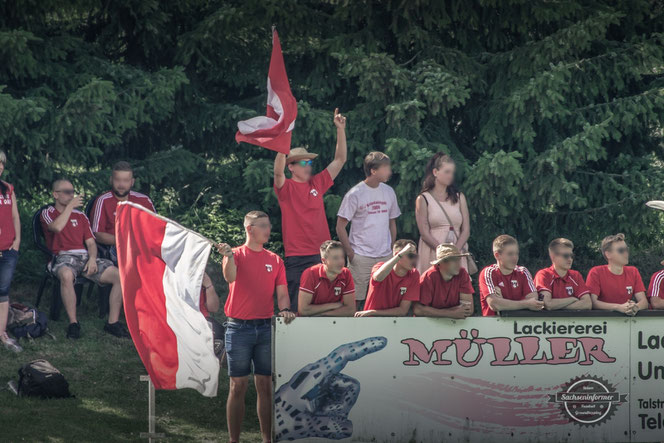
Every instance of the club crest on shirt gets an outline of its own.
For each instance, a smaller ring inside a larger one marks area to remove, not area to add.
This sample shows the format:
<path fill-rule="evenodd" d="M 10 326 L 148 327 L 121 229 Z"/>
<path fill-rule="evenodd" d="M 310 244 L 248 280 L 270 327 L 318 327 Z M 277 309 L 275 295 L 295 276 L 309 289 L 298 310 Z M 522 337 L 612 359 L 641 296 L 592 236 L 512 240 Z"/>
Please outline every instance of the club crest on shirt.
<path fill-rule="evenodd" d="M 265 265 L 267 272 L 272 272 L 272 268 L 273 269 L 271 264 L 265 264 Z"/>
<path fill-rule="evenodd" d="M 71 222 L 74 227 L 78 226 L 78 220 L 76 219 L 71 219 Z"/>
<path fill-rule="evenodd" d="M 513 288 L 517 288 L 518 286 L 518 280 L 511 280 L 511 283 Z"/>
<path fill-rule="evenodd" d="M 633 292 L 633 288 L 632 286 L 628 286 L 626 287 L 628 295 L 630 295 L 631 296 Z"/>
<path fill-rule="evenodd" d="M 499 286 L 504 287 L 505 286 L 503 282 L 501 282 L 503 281 L 499 282 Z"/>
<path fill-rule="evenodd" d="M 340 287 L 334 287 L 334 293 L 336 297 L 340 296 L 342 291 L 342 288 Z"/>
<path fill-rule="evenodd" d="M 407 291 L 407 287 L 400 287 L 400 295 L 403 296 Z"/>
<path fill-rule="evenodd" d="M 570 286 L 568 286 L 566 287 L 566 291 L 568 295 L 569 296 L 573 296 L 574 290 L 574 288 Z"/>
<path fill-rule="evenodd" d="M 310 190 L 310 193 L 313 197 L 317 197 L 318 195 L 318 191 L 314 188 Z"/>

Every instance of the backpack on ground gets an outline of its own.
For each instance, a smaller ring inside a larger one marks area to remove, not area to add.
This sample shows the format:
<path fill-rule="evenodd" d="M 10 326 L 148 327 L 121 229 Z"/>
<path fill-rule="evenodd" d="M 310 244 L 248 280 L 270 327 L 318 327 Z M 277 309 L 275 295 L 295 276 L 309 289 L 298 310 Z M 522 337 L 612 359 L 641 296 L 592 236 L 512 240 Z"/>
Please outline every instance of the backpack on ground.
<path fill-rule="evenodd" d="M 42 312 L 19 303 L 12 303 L 9 308 L 7 329 L 12 335 L 18 339 L 23 338 L 36 338 L 46 334 L 48 330 L 47 323 L 47 316 Z"/>
<path fill-rule="evenodd" d="M 30 362 L 19 369 L 18 396 L 25 396 L 47 398 L 67 398 L 72 396 L 69 390 L 69 385 L 62 373 L 53 366 L 48 361 L 41 359 Z"/>

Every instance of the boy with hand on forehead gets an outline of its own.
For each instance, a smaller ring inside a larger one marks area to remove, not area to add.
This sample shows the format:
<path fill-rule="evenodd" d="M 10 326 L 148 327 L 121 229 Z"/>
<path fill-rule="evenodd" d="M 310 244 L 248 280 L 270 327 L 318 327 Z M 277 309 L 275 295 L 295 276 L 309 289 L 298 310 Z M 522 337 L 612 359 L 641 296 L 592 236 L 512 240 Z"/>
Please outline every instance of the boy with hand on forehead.
<path fill-rule="evenodd" d="M 540 312 L 544 307 L 543 302 L 538 300 L 538 295 L 530 273 L 525 267 L 518 265 L 519 253 L 519 246 L 516 239 L 508 235 L 500 235 L 493 242 L 493 252 L 496 259 L 496 264 L 488 266 L 481 271 L 479 279 L 480 299 L 483 316 L 495 316 L 497 312 L 508 310 L 518 310 L 527 309 Z"/>
<path fill-rule="evenodd" d="M 335 108 L 334 121 L 337 131 L 337 142 L 334 160 L 321 172 L 312 176 L 312 163 L 317 154 L 309 153 L 304 147 L 292 148 L 287 156 L 281 153 L 276 154 L 274 166 L 274 189 L 282 212 L 282 228 L 285 257 L 284 261 L 289 294 L 292 310 L 297 311 L 299 282 L 302 272 L 313 265 L 320 263 L 319 247 L 325 241 L 331 239 L 325 211 L 323 196 L 332 185 L 334 180 L 346 162 L 347 150 L 345 130 L 346 118 Z M 287 166 L 292 178 L 286 178 L 284 171 Z"/>
<path fill-rule="evenodd" d="M 420 280 L 420 300 L 414 304 L 413 312 L 416 316 L 433 317 L 443 317 L 463 319 L 473 314 L 473 295 L 474 291 L 469 274 L 461 265 L 461 258 L 469 256 L 469 253 L 463 253 L 452 243 L 438 245 L 436 252 L 436 260 L 431 262 L 431 266 L 422 276 Z"/>
<path fill-rule="evenodd" d="M 353 279 L 349 270 L 344 266 L 345 260 L 343 245 L 339 241 L 328 240 L 321 245 L 320 252 L 322 263 L 312 266 L 303 272 L 300 284 L 298 310 L 300 316 L 352 316 L 355 312 L 355 289 Z"/>
<path fill-rule="evenodd" d="M 416 268 L 418 258 L 415 243 L 411 240 L 402 239 L 395 242 L 393 248 L 393 257 L 384 263 L 378 263 L 373 268 L 365 306 L 365 310 L 356 312 L 354 317 L 383 316 L 406 316 L 413 302 L 420 301 L 420 275 Z"/>
<path fill-rule="evenodd" d="M 535 276 L 535 286 L 541 296 L 547 310 L 567 309 L 574 310 L 587 310 L 592 308 L 589 289 L 587 288 L 582 276 L 579 272 L 571 269 L 574 257 L 573 249 L 574 245 L 569 239 L 558 238 L 551 241 L 548 248 L 552 266 L 538 271 Z"/>
<path fill-rule="evenodd" d="M 620 233 L 615 235 L 608 236 L 603 239 L 601 245 L 601 251 L 608 264 L 594 267 L 589 271 L 587 278 L 587 285 L 591 293 L 592 304 L 594 309 L 616 311 L 632 317 L 640 310 L 648 308 L 648 302 L 645 293 L 645 288 L 638 269 L 632 266 L 628 266 L 629 260 L 629 249 L 626 243 L 624 234 Z"/>

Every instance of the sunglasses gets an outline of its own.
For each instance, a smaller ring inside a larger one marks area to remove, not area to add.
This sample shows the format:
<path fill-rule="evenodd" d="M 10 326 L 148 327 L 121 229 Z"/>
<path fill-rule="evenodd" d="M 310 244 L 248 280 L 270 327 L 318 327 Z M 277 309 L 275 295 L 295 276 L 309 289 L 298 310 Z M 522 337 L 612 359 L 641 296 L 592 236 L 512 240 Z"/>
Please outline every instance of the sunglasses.
<path fill-rule="evenodd" d="M 67 189 L 69 190 L 57 190 L 54 192 L 58 193 L 62 193 L 66 195 L 73 195 L 77 192 L 76 191 L 72 189 Z"/>
<path fill-rule="evenodd" d="M 574 253 L 560 253 L 556 254 L 556 255 L 561 257 L 567 260 L 574 259 L 575 257 Z"/>
<path fill-rule="evenodd" d="M 301 166 L 305 167 L 308 166 L 312 166 L 313 162 L 312 160 L 301 160 L 299 161 L 295 162 Z"/>

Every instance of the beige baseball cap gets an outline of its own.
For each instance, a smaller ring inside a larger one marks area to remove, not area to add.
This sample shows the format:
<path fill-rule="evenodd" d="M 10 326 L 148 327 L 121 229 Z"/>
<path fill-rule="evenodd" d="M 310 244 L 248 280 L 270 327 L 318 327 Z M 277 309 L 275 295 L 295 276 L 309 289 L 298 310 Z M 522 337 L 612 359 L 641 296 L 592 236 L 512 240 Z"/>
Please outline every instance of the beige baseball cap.
<path fill-rule="evenodd" d="M 309 153 L 306 148 L 302 147 L 298 147 L 291 149 L 289 154 L 287 155 L 286 160 L 287 164 L 302 160 L 307 160 L 316 158 L 319 155 L 314 153 Z"/>
<path fill-rule="evenodd" d="M 471 255 L 468 253 L 463 253 L 453 244 L 449 243 L 445 243 L 437 246 L 436 251 L 436 260 L 429 263 L 432 265 L 436 265 L 445 260 L 450 258 L 459 257 L 466 257 Z"/>

